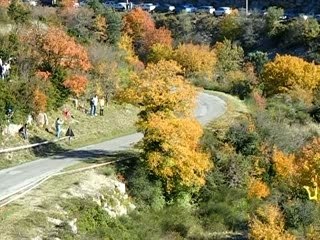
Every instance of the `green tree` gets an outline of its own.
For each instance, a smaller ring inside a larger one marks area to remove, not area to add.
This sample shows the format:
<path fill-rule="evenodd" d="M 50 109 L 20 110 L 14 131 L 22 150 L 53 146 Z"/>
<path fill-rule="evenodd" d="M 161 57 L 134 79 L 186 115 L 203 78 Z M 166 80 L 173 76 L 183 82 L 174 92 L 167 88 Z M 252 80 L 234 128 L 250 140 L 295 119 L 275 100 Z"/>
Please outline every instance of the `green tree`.
<path fill-rule="evenodd" d="M 260 51 L 256 51 L 254 52 L 250 52 L 248 55 L 249 60 L 254 66 L 257 73 L 259 74 L 262 72 L 264 65 L 269 61 L 267 53 L 262 52 Z"/>
<path fill-rule="evenodd" d="M 237 44 L 233 43 L 229 40 L 226 39 L 222 42 L 217 42 L 214 48 L 216 55 L 217 59 L 217 63 L 216 67 L 218 72 L 220 76 L 225 76 L 226 73 L 230 71 L 236 71 L 241 69 L 243 63 L 244 53 L 243 49 L 239 46 Z"/>
<path fill-rule="evenodd" d="M 111 44 L 116 44 L 119 42 L 121 35 L 121 30 L 123 25 L 121 15 L 120 13 L 116 12 L 113 9 L 109 8 L 108 8 L 104 11 L 106 12 L 102 15 L 105 17 L 107 25 L 107 41 Z"/>
<path fill-rule="evenodd" d="M 30 10 L 26 8 L 26 6 L 22 4 L 19 0 L 13 0 L 9 6 L 8 9 L 7 13 L 9 17 L 17 23 L 19 24 L 26 23 L 29 19 L 30 21 L 31 14 Z"/>
<path fill-rule="evenodd" d="M 273 6 L 274 7 L 269 7 L 266 14 L 266 19 L 267 29 L 269 36 L 273 37 L 278 35 L 282 30 L 283 25 L 282 24 L 280 21 L 280 19 L 284 14 L 284 10 L 281 8 L 280 8 Z"/>

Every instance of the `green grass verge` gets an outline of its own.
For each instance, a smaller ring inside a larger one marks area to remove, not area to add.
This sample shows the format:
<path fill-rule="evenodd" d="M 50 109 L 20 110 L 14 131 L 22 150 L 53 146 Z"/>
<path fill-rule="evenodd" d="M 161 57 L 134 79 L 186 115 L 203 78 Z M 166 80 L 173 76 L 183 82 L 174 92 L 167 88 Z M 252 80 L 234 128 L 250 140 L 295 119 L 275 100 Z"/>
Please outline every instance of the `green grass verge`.
<path fill-rule="evenodd" d="M 211 94 L 220 98 L 225 101 L 227 105 L 227 109 L 225 113 L 207 125 L 207 128 L 214 131 L 221 131 L 223 132 L 227 130 L 231 126 L 237 122 L 242 118 L 247 116 L 247 115 L 251 113 L 244 101 L 240 100 L 239 98 L 225 93 L 213 91 L 205 91 L 206 93 Z"/>
<path fill-rule="evenodd" d="M 138 109 L 130 105 L 121 105 L 111 104 L 105 108 L 105 115 L 93 117 L 89 116 L 78 110 L 76 110 L 71 106 L 66 105 L 71 111 L 73 118 L 64 122 L 63 128 L 63 135 L 70 125 L 75 133 L 75 137 L 70 144 L 65 140 L 52 144 L 44 145 L 31 149 L 22 150 L 14 152 L 2 154 L 0 156 L 0 169 L 11 167 L 22 163 L 34 160 L 41 157 L 44 157 L 56 154 L 62 151 L 73 149 L 83 146 L 97 143 L 117 137 L 133 133 L 136 131 L 135 124 L 137 117 Z M 30 127 L 29 140 L 24 140 L 18 135 L 10 137 L 3 137 L 0 143 L 1 148 L 7 148 L 55 139 L 54 132 L 54 122 L 57 117 L 62 115 L 62 110 L 57 112 L 49 113 L 49 132 L 45 131 L 45 129 L 34 126 Z"/>

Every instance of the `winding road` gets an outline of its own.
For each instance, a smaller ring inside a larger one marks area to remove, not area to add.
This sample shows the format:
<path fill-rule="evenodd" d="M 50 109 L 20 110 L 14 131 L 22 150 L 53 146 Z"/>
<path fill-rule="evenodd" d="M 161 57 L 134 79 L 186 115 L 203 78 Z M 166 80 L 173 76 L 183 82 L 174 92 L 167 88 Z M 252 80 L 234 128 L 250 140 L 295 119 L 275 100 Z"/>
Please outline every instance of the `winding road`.
<path fill-rule="evenodd" d="M 5 199 L 23 189 L 30 187 L 49 175 L 56 173 L 71 165 L 76 163 L 77 161 L 89 159 L 91 157 L 99 156 L 109 154 L 115 151 L 124 150 L 128 149 L 142 138 L 141 132 L 106 141 L 98 144 L 91 145 L 81 148 L 50 157 L 45 158 L 26 163 L 21 165 L 6 169 L 0 170 L 0 201 Z M 226 103 L 218 97 L 205 93 L 200 93 L 197 99 L 197 107 L 195 111 L 195 115 L 199 122 L 204 125 L 222 115 L 226 110 Z"/>

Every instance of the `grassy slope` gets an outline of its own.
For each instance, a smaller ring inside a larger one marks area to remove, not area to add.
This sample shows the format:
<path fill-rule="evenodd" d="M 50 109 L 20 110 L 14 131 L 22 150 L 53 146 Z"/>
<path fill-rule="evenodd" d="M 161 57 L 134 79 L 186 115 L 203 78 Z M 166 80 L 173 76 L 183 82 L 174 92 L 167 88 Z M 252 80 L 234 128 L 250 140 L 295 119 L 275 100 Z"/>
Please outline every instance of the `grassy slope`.
<path fill-rule="evenodd" d="M 138 110 L 130 105 L 120 105 L 110 104 L 105 110 L 105 116 L 92 117 L 87 115 L 80 111 L 74 109 L 70 106 L 66 106 L 71 109 L 71 113 L 74 117 L 69 121 L 65 121 L 63 128 L 63 135 L 70 124 L 75 134 L 75 137 L 70 146 L 67 141 L 62 141 L 56 144 L 52 144 L 46 145 L 32 149 L 23 150 L 11 153 L 1 154 L 0 157 L 0 169 L 16 165 L 42 157 L 51 155 L 57 152 L 95 143 L 101 142 L 105 140 L 135 132 L 134 124 L 137 119 Z M 48 140 L 55 139 L 54 132 L 54 120 L 59 116 L 61 116 L 62 110 L 58 112 L 49 113 L 49 129 L 51 133 L 46 132 L 44 129 L 36 126 L 31 127 L 28 141 L 23 140 L 20 136 L 17 135 L 13 137 L 4 137 L 1 142 L 1 148 L 7 148 L 17 146 Z"/>

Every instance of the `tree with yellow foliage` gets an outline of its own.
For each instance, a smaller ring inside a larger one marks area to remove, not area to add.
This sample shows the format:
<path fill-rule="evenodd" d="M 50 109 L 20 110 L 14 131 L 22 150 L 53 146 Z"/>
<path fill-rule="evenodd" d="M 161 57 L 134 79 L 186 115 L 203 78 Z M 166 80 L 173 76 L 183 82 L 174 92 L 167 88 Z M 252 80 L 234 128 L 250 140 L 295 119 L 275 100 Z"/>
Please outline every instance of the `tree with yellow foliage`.
<path fill-rule="evenodd" d="M 302 90 L 307 92 L 312 95 L 312 91 L 320 84 L 320 67 L 313 63 L 309 63 L 298 57 L 287 55 L 277 55 L 274 61 L 270 62 L 265 65 L 264 70 L 262 74 L 262 78 L 265 86 L 265 92 L 267 96 L 279 93 L 288 93 Z"/>
<path fill-rule="evenodd" d="M 191 187 L 201 187 L 205 182 L 205 176 L 212 166 L 209 160 L 209 155 L 201 151 L 199 144 L 199 140 L 202 135 L 202 129 L 198 122 L 192 118 L 192 114 L 195 103 L 196 92 L 193 86 L 188 83 L 179 73 L 181 73 L 181 69 L 175 61 L 165 61 L 161 60 L 156 64 L 149 64 L 145 70 L 139 74 L 133 75 L 131 80 L 124 91 L 120 95 L 122 99 L 138 105 L 142 107 L 137 124 L 139 129 L 144 135 L 141 146 L 143 151 L 143 155 L 147 166 L 155 175 L 162 179 L 166 186 L 168 192 L 178 188 Z"/>
<path fill-rule="evenodd" d="M 173 52 L 174 52 L 171 46 L 166 45 L 158 43 L 157 43 L 153 45 L 152 44 L 148 57 L 148 61 L 154 63 L 156 63 L 160 61 L 161 60 L 172 60 L 173 58 Z"/>
<path fill-rule="evenodd" d="M 286 154 L 274 147 L 272 159 L 275 167 L 275 170 L 277 174 L 277 176 L 285 180 L 287 180 L 291 177 L 296 173 L 295 159 L 295 155 L 291 154 Z"/>
<path fill-rule="evenodd" d="M 279 208 L 275 206 L 268 204 L 258 209 L 256 213 L 250 220 L 249 228 L 250 226 L 249 235 L 249 239 L 256 240 L 295 240 L 296 238 L 285 230 L 284 225 L 284 218 Z"/>
<path fill-rule="evenodd" d="M 298 167 L 299 179 L 300 184 L 306 189 L 310 200 L 314 200 L 320 202 L 320 194 L 318 193 L 318 189 L 320 185 L 320 138 L 314 138 L 310 143 L 304 146 L 300 152 L 297 157 L 298 159 L 297 163 Z"/>
<path fill-rule="evenodd" d="M 252 178 L 249 180 L 248 193 L 249 198 L 257 198 L 259 199 L 264 198 L 270 195 L 270 191 L 268 186 L 261 180 L 256 178 Z"/>
<path fill-rule="evenodd" d="M 286 180 L 291 180 L 290 178 L 294 177 L 292 180 L 296 186 L 303 187 L 307 192 L 310 200 L 320 201 L 320 196 L 318 192 L 318 188 L 320 185 L 320 138 L 314 138 L 309 144 L 305 145 L 299 153 L 295 155 L 287 155 L 280 151 L 275 148 L 272 159 L 275 165 L 275 168 L 277 175 Z"/>
<path fill-rule="evenodd" d="M 204 185 L 206 173 L 212 166 L 208 154 L 201 151 L 199 144 L 199 140 L 203 133 L 201 126 L 197 121 L 191 118 L 180 118 L 165 112 L 151 113 L 147 121 L 140 125 L 143 132 L 144 132 L 143 147 L 145 157 L 148 166 L 151 171 L 164 180 L 168 191 L 181 187 L 199 187 Z"/>
<path fill-rule="evenodd" d="M 149 64 L 146 69 L 139 74 L 132 75 L 132 79 L 127 86 L 124 92 L 121 93 L 121 98 L 130 102 L 144 107 L 144 111 L 139 115 L 144 120 L 148 120 L 148 113 L 155 113 L 160 111 L 173 112 L 181 116 L 190 116 L 194 109 L 196 92 L 195 88 L 184 79 L 180 74 L 182 71 L 180 66 L 175 61 L 163 61 L 163 60 L 155 64 Z"/>
<path fill-rule="evenodd" d="M 187 76 L 194 75 L 204 77 L 211 79 L 213 75 L 214 70 L 216 63 L 216 57 L 215 52 L 211 50 L 209 46 L 205 45 L 196 45 L 189 43 L 191 44 L 182 44 L 178 46 L 174 53 L 174 60 L 178 62 L 184 69 Z"/>

